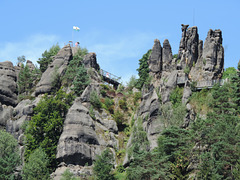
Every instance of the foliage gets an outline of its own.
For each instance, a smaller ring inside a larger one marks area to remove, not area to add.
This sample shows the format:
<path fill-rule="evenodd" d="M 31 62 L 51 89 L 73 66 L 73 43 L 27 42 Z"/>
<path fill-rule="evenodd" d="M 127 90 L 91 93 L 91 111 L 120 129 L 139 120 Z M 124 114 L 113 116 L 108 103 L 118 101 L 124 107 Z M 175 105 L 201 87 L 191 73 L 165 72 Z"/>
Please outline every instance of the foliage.
<path fill-rule="evenodd" d="M 122 130 L 122 127 L 125 120 L 124 118 L 124 114 L 122 113 L 118 110 L 116 111 L 115 111 L 113 116 L 115 121 L 117 124 L 119 130 Z"/>
<path fill-rule="evenodd" d="M 48 50 L 44 50 L 46 51 L 42 54 L 42 58 L 38 58 L 40 59 L 37 61 L 40 65 L 40 68 L 41 72 L 45 72 L 45 71 L 50 63 L 53 61 L 53 56 L 54 56 L 59 52 L 60 48 L 58 44 L 54 45 Z"/>
<path fill-rule="evenodd" d="M 206 59 L 203 59 L 203 64 L 206 65 Z"/>
<path fill-rule="evenodd" d="M 106 99 L 105 97 L 103 104 L 103 108 L 104 108 L 112 114 L 114 113 L 114 100 L 107 97 Z"/>
<path fill-rule="evenodd" d="M 128 83 L 127 81 L 127 87 L 131 90 L 135 87 L 136 87 L 138 81 L 137 80 L 135 76 L 133 74 L 133 77 L 132 75 L 130 79 Z"/>
<path fill-rule="evenodd" d="M 173 126 L 179 126 L 183 124 L 184 118 L 186 114 L 186 107 L 180 103 L 176 106 L 175 107 L 170 104 L 171 103 L 165 103 L 167 104 L 163 104 L 160 109 L 161 109 L 161 115 L 159 117 L 160 122 L 163 123 L 165 128 L 167 128 Z"/>
<path fill-rule="evenodd" d="M 185 75 L 186 74 L 189 74 L 190 72 L 190 67 L 187 65 L 184 70 Z"/>
<path fill-rule="evenodd" d="M 183 92 L 183 88 L 181 88 L 177 86 L 171 93 L 170 96 L 170 100 L 172 103 L 174 107 L 178 106 L 178 104 L 180 104 L 182 100 Z"/>
<path fill-rule="evenodd" d="M 25 63 L 26 59 L 24 55 L 17 57 L 18 63 Z"/>
<path fill-rule="evenodd" d="M 230 67 L 226 69 L 223 73 L 222 79 L 229 79 L 233 77 L 237 74 L 237 71 L 234 67 Z"/>
<path fill-rule="evenodd" d="M 149 81 L 149 71 L 148 60 L 151 54 L 152 50 L 150 48 L 147 53 L 143 55 L 143 56 L 139 61 L 139 68 L 137 69 L 139 77 L 138 81 L 137 82 L 136 87 L 139 89 L 141 89 L 146 82 Z"/>
<path fill-rule="evenodd" d="M 41 147 L 36 149 L 35 149 L 31 155 L 29 157 L 28 162 L 25 163 L 23 168 L 23 172 L 22 176 L 23 180 L 30 180 L 34 179 L 39 180 L 46 180 L 50 179 L 50 177 L 49 170 L 47 166 L 49 165 L 49 160 L 46 154 Z"/>
<path fill-rule="evenodd" d="M 58 141 L 63 129 L 63 125 L 65 117 L 69 108 L 72 104 L 73 98 L 73 94 L 67 94 L 60 89 L 56 94 L 56 96 L 51 96 L 45 95 L 34 109 L 34 114 L 26 129 L 25 134 L 26 138 L 26 142 L 25 157 L 28 162 L 29 157 L 33 151 L 39 147 L 42 147 L 49 159 L 50 163 L 50 167 L 52 168 L 56 167 L 57 162 L 56 161 L 56 149 Z"/>
<path fill-rule="evenodd" d="M 61 180 L 80 180 L 80 178 L 74 177 L 74 174 L 69 171 L 71 170 L 67 169 L 66 169 L 62 175 Z"/>
<path fill-rule="evenodd" d="M 178 54 L 174 54 L 173 57 L 173 58 L 177 58 L 178 56 Z"/>
<path fill-rule="evenodd" d="M 195 110 L 196 113 L 201 114 L 205 114 L 205 116 L 210 109 L 209 104 L 212 100 L 212 97 L 211 90 L 203 89 L 200 91 L 193 92 L 191 97 L 190 98 L 189 102 L 194 110 Z"/>
<path fill-rule="evenodd" d="M 90 102 L 93 107 L 97 109 L 100 109 L 102 106 L 102 104 L 98 95 L 96 91 L 92 91 L 90 94 Z"/>
<path fill-rule="evenodd" d="M 237 110 L 238 108 L 236 104 L 234 91 L 235 89 L 235 83 L 229 84 L 227 83 L 222 86 L 216 85 L 213 87 L 212 94 L 213 98 L 209 105 L 212 111 L 208 112 L 207 117 L 204 121 L 200 119 L 193 124 L 194 140 L 199 143 L 199 147 L 205 147 L 202 151 L 199 157 L 199 163 L 200 161 L 198 177 L 202 179 L 232 179 L 236 171 L 234 171 L 238 166 L 238 161 L 240 154 L 239 140 L 240 136 L 239 129 L 239 124 L 240 120 L 237 114 Z"/>
<path fill-rule="evenodd" d="M 114 178 L 114 177 L 111 171 L 112 171 L 113 167 L 114 167 L 114 163 L 113 154 L 110 149 L 105 149 L 100 156 L 97 156 L 97 158 L 95 162 L 94 163 L 93 170 L 97 180 L 113 180 Z"/>
<path fill-rule="evenodd" d="M 84 66 L 85 65 L 81 65 L 78 69 L 76 74 L 76 78 L 75 76 L 73 83 L 73 87 L 72 90 L 74 91 L 76 95 L 80 96 L 84 90 L 87 86 L 88 85 L 90 84 L 90 80 L 88 74 L 87 75 L 87 71 Z"/>
<path fill-rule="evenodd" d="M 65 74 L 63 78 L 62 78 L 64 86 L 65 85 L 70 86 L 75 78 L 79 72 L 79 68 L 83 68 L 80 66 L 84 65 L 82 63 L 84 56 L 88 53 L 87 49 L 83 48 L 81 48 L 79 47 L 76 54 L 74 55 L 72 60 L 69 63 Z"/>
<path fill-rule="evenodd" d="M 127 110 L 128 110 L 127 104 L 127 100 L 124 96 L 124 98 L 119 100 L 119 105 L 121 109 L 126 111 Z"/>
<path fill-rule="evenodd" d="M 16 166 L 20 164 L 20 158 L 18 150 L 17 141 L 12 135 L 5 131 L 1 130 L 0 131 L 0 179 L 6 180 L 10 179 L 14 179 L 14 171 L 16 167 Z"/>
<path fill-rule="evenodd" d="M 135 106 L 140 98 L 141 100 L 142 93 L 140 92 L 135 92 L 134 95 L 134 101 L 133 99 L 134 104 Z"/>
<path fill-rule="evenodd" d="M 89 114 L 91 118 L 95 120 L 96 119 L 93 107 L 91 104 L 89 111 Z"/>
<path fill-rule="evenodd" d="M 33 83 L 32 74 L 27 64 L 24 68 L 24 66 L 23 63 L 18 77 L 19 77 L 17 84 L 18 82 L 18 90 L 19 94 L 30 91 L 30 90 L 33 86 Z"/>

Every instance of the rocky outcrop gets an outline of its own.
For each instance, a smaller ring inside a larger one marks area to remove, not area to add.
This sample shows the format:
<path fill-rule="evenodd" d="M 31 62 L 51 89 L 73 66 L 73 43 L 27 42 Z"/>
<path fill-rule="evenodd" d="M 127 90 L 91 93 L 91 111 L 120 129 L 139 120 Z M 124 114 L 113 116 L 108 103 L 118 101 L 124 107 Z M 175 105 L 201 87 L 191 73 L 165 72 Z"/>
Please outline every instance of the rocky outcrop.
<path fill-rule="evenodd" d="M 36 68 L 35 67 L 33 63 L 31 62 L 33 61 L 27 60 L 26 65 L 27 67 L 28 65 L 29 70 L 32 71 Z"/>
<path fill-rule="evenodd" d="M 172 63 L 172 50 L 169 42 L 166 38 L 163 43 L 162 54 L 162 70 L 165 71 L 171 71 L 172 68 L 173 70 Z"/>
<path fill-rule="evenodd" d="M 17 78 L 15 70 L 12 63 L 8 61 L 4 61 L 6 62 L 0 62 L 0 103 L 7 105 L 14 106 L 18 105 L 17 104 L 17 86 L 16 82 Z"/>
<path fill-rule="evenodd" d="M 53 83 L 59 75 L 61 78 L 64 74 L 66 69 L 69 62 L 72 58 L 72 51 L 70 45 L 66 45 L 68 46 L 63 47 L 53 59 L 53 62 L 49 65 L 47 69 L 42 75 L 41 79 L 37 85 L 36 87 L 35 94 L 37 97 L 39 94 L 50 93 L 53 88 Z"/>
<path fill-rule="evenodd" d="M 153 76 L 160 73 L 162 70 L 162 48 L 159 40 L 157 39 L 155 39 L 154 42 L 153 49 L 152 47 L 152 52 L 149 58 L 149 66 L 150 74 Z"/>
<path fill-rule="evenodd" d="M 83 63 L 86 69 L 87 68 L 93 68 L 97 71 L 100 70 L 99 64 L 97 62 L 96 58 L 96 54 L 94 53 L 88 53 L 88 54 L 84 56 Z"/>
<path fill-rule="evenodd" d="M 210 81 L 221 78 L 223 72 L 224 58 L 224 49 L 222 45 L 222 33 L 219 29 L 214 31 L 210 29 L 208 33 L 207 37 L 204 43 L 204 46 L 202 50 L 202 56 L 199 57 L 197 61 L 196 66 L 191 69 L 190 76 L 191 80 L 196 81 L 202 82 L 206 81 Z M 201 46 L 199 43 L 199 48 L 201 52 Z"/>
<path fill-rule="evenodd" d="M 179 51 L 178 55 L 178 59 L 180 59 L 180 61 L 178 64 L 178 69 L 184 69 L 187 67 L 191 68 L 196 62 L 198 58 L 198 47 L 199 39 L 198 30 L 196 26 L 188 28 L 188 25 L 183 25 L 182 23 L 182 37 L 180 43 Z"/>
<path fill-rule="evenodd" d="M 112 133 L 116 131 L 116 123 L 112 121 L 107 124 L 107 119 L 103 120 L 101 116 L 96 114 L 96 120 L 92 119 L 89 113 L 89 111 L 86 107 L 82 105 L 80 98 L 77 98 L 72 106 L 69 110 L 64 123 L 64 127 L 63 132 L 59 140 L 57 151 L 57 159 L 60 163 L 63 162 L 67 164 L 79 165 L 83 166 L 88 162 L 88 165 L 92 165 L 94 158 L 95 160 L 96 155 L 101 153 L 104 148 L 108 147 L 113 147 L 118 148 L 118 144 L 114 133 Z M 103 126 L 107 129 L 103 129 L 102 127 Z M 107 133 L 106 135 L 105 130 Z"/>
<path fill-rule="evenodd" d="M 156 147 L 157 147 L 157 139 L 162 129 L 162 125 L 158 120 L 160 104 L 160 101 L 155 89 L 154 88 L 152 85 L 149 89 L 148 93 L 144 94 L 142 98 L 142 101 L 139 107 L 139 109 L 137 115 L 139 119 L 140 117 L 143 121 L 143 128 L 146 130 L 147 134 L 150 144 L 150 148 L 152 149 Z"/>

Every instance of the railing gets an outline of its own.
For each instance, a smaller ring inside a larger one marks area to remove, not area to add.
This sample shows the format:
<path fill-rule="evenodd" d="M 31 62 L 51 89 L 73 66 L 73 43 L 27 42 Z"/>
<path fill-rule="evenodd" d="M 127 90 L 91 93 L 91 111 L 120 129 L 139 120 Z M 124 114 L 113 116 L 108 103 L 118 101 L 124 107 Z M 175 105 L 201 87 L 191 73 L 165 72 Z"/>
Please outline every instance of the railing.
<path fill-rule="evenodd" d="M 198 88 L 202 88 L 206 87 L 210 88 L 214 86 L 216 83 L 219 83 L 221 87 L 227 80 L 225 79 L 220 79 L 218 80 L 204 81 L 198 81 L 196 87 Z"/>
<path fill-rule="evenodd" d="M 199 89 L 203 89 L 204 87 L 211 88 L 217 83 L 219 83 L 221 87 L 226 81 L 227 83 L 227 79 L 218 79 L 218 80 L 202 81 L 197 81 L 196 88 Z M 180 76 L 182 77 L 177 77 L 177 83 L 178 85 L 182 84 L 186 84 L 184 83 L 189 79 L 185 76 L 186 77 L 182 76 L 184 77 Z"/>
<path fill-rule="evenodd" d="M 107 78 L 114 81 L 120 83 L 118 81 L 122 78 L 120 77 L 119 77 L 108 72 L 102 69 L 100 69 L 100 74 L 106 78 Z"/>

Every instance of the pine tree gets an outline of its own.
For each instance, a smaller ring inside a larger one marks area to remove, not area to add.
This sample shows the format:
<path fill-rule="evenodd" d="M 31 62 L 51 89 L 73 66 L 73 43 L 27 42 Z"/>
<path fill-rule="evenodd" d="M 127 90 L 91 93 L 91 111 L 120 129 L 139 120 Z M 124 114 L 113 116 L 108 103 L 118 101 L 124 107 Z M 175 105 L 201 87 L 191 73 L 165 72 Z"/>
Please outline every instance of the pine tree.
<path fill-rule="evenodd" d="M 5 131 L 1 130 L 0 131 L 0 179 L 4 180 L 13 179 L 14 179 L 14 171 L 17 165 L 19 165 L 20 161 L 20 158 L 18 150 L 17 141 L 13 136 Z"/>
<path fill-rule="evenodd" d="M 84 66 L 85 65 L 81 65 L 78 69 L 76 75 L 76 76 L 73 82 L 74 87 L 72 89 L 75 93 L 76 94 L 79 96 L 80 96 L 86 87 L 90 82 L 89 75 L 88 77 L 87 71 Z"/>
<path fill-rule="evenodd" d="M 203 120 L 202 124 L 199 130 L 201 135 L 199 139 L 201 144 L 204 149 L 200 156 L 200 170 L 199 177 L 202 179 L 233 179 L 233 170 L 234 170 L 240 155 L 239 146 L 240 133 L 239 128 L 240 123 L 239 118 L 237 112 L 237 107 L 234 98 L 233 87 L 232 89 L 233 84 L 228 83 L 221 86 L 217 85 L 213 88 L 212 97 L 213 95 L 213 100 L 210 106 L 213 110 L 207 114 L 207 120 Z"/>
<path fill-rule="evenodd" d="M 140 89 L 142 88 L 144 84 L 147 84 L 150 79 L 149 74 L 149 69 L 148 60 L 151 54 L 152 50 L 150 48 L 147 53 L 143 55 L 143 56 L 139 61 L 139 68 L 137 69 L 139 77 L 139 78 L 136 85 L 137 88 Z"/>
<path fill-rule="evenodd" d="M 59 52 L 60 48 L 58 44 L 57 45 L 53 45 L 49 50 L 44 50 L 46 51 L 42 54 L 42 58 L 38 58 L 40 59 L 37 61 L 40 65 L 40 68 L 41 72 L 44 72 L 47 68 L 49 64 L 53 61 L 53 56 L 54 56 Z"/>
<path fill-rule="evenodd" d="M 25 163 L 23 168 L 23 172 L 22 176 L 23 180 L 34 180 L 32 179 L 39 180 L 48 180 L 50 179 L 49 168 L 48 170 L 49 160 L 46 154 L 41 147 L 33 151 L 28 160 L 29 161 Z"/>
<path fill-rule="evenodd" d="M 113 174 L 111 172 L 113 168 L 114 164 L 113 160 L 113 155 L 110 149 L 105 149 L 100 156 L 97 156 L 97 158 L 95 162 L 94 163 L 93 170 L 97 180 L 113 180 L 114 178 Z"/>

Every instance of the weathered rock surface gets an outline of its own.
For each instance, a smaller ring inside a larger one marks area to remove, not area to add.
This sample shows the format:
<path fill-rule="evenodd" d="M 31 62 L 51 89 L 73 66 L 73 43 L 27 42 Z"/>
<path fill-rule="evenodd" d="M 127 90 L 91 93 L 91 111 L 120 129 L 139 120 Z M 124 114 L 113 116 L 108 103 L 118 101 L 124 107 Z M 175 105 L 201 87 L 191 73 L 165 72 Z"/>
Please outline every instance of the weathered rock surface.
<path fill-rule="evenodd" d="M 83 61 L 83 65 L 84 63 L 85 68 L 93 68 L 97 71 L 100 70 L 99 64 L 97 62 L 96 58 L 96 54 L 94 53 L 89 53 L 85 55 Z"/>
<path fill-rule="evenodd" d="M 7 124 L 7 121 L 11 119 L 13 112 L 13 107 L 9 106 L 3 105 L 0 104 L 0 129 L 5 129 Z"/>
<path fill-rule="evenodd" d="M 35 67 L 33 63 L 31 62 L 33 61 L 27 60 L 26 65 L 27 67 L 28 65 L 29 70 L 32 71 L 36 68 Z"/>
<path fill-rule="evenodd" d="M 163 43 L 162 54 L 162 70 L 165 71 L 171 71 L 169 70 L 173 69 L 171 62 L 172 64 L 172 50 L 169 42 L 166 38 Z"/>
<path fill-rule="evenodd" d="M 198 48 L 199 39 L 198 30 L 196 26 L 188 28 L 187 29 L 188 25 L 183 25 L 182 23 L 182 37 L 180 43 L 179 52 L 178 56 L 181 61 L 180 62 L 178 66 L 178 69 L 184 69 L 187 67 L 191 68 L 196 62 L 198 58 Z"/>
<path fill-rule="evenodd" d="M 53 59 L 53 62 L 49 65 L 47 69 L 42 75 L 41 79 L 37 85 L 36 88 L 35 95 L 38 96 L 39 94 L 50 93 L 53 87 L 53 83 L 57 75 L 62 76 L 64 75 L 66 69 L 69 62 L 72 58 L 72 51 L 70 45 L 66 45 L 68 46 L 63 47 Z"/>
<path fill-rule="evenodd" d="M 16 82 L 17 78 L 15 70 L 12 63 L 8 61 L 4 61 L 6 62 L 0 62 L 0 103 L 7 105 L 14 106 L 18 105 L 17 104 L 17 86 Z"/>
<path fill-rule="evenodd" d="M 150 73 L 153 77 L 156 74 L 160 73 L 162 69 L 162 48 L 159 40 L 157 39 L 155 39 L 154 42 L 153 49 L 152 47 L 152 52 L 149 58 L 149 67 Z"/>
<path fill-rule="evenodd" d="M 77 98 L 72 106 L 69 110 L 66 119 L 64 123 L 64 127 L 63 132 L 59 140 L 57 151 L 57 158 L 59 162 L 63 162 L 67 164 L 79 165 L 83 166 L 87 163 L 91 166 L 96 155 L 101 153 L 103 149 L 107 147 L 111 147 L 118 144 L 116 139 L 114 133 L 110 132 L 106 134 L 103 128 L 101 128 L 101 125 L 90 117 L 88 109 L 82 105 L 80 98 Z M 106 123 L 106 119 L 103 124 L 104 126 L 114 130 L 116 125 L 111 125 L 116 122 L 112 122 Z M 97 115 L 97 119 L 102 117 L 98 116 Z M 102 121 L 103 120 L 97 120 Z"/>
<path fill-rule="evenodd" d="M 138 112 L 138 117 L 142 118 L 143 120 L 143 128 L 146 130 L 147 134 L 150 144 L 150 148 L 152 149 L 156 147 L 157 147 L 157 140 L 158 136 L 162 129 L 161 127 L 162 125 L 158 120 L 160 104 L 160 102 L 157 94 L 156 91 L 152 85 L 149 89 L 149 92 L 143 95 L 141 104 L 140 104 Z"/>

